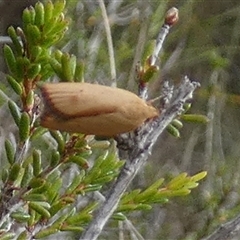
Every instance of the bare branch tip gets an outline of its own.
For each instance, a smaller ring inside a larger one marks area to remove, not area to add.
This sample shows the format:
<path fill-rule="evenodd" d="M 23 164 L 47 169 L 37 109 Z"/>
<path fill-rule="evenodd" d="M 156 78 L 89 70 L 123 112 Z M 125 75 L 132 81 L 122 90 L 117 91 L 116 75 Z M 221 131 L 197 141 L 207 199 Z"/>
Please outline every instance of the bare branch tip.
<path fill-rule="evenodd" d="M 178 11 L 178 9 L 174 7 L 173 7 L 171 8 L 167 11 L 167 12 L 165 16 L 165 24 L 169 25 L 170 26 L 171 26 L 177 23 L 179 18 Z"/>

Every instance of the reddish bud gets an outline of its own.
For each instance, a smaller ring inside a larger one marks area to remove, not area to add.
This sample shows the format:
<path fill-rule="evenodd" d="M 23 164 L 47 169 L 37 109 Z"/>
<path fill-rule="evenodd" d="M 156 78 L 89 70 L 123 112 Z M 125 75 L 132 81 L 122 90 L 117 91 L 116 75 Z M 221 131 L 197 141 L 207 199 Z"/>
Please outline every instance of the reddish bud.
<path fill-rule="evenodd" d="M 179 18 L 178 13 L 178 9 L 174 7 L 173 7 L 171 8 L 167 11 L 167 12 L 165 16 L 165 24 L 169 25 L 170 26 L 174 25 L 176 22 L 177 24 L 177 22 Z"/>

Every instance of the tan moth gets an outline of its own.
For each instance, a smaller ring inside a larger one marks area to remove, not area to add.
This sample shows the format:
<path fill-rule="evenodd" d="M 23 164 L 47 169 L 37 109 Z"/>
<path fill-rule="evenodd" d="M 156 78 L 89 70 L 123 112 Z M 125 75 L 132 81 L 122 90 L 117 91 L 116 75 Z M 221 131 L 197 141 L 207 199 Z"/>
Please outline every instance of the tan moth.
<path fill-rule="evenodd" d="M 40 87 L 44 105 L 43 111 L 40 122 L 42 126 L 51 129 L 59 130 L 74 133 L 81 133 L 89 135 L 110 136 L 114 136 L 118 134 L 128 132 L 135 129 L 141 125 L 147 120 L 155 117 L 159 115 L 159 111 L 149 103 L 143 100 L 133 93 L 123 89 L 87 83 L 46 83 Z"/>

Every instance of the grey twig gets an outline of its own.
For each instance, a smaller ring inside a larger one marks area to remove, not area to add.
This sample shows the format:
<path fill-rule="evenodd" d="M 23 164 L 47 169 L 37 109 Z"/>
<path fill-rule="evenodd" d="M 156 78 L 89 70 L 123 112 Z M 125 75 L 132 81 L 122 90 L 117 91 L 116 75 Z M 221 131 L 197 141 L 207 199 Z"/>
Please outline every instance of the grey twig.
<path fill-rule="evenodd" d="M 125 165 L 121 171 L 115 183 L 110 190 L 105 202 L 99 208 L 93 220 L 86 231 L 83 234 L 80 239 L 83 240 L 89 239 L 93 240 L 97 239 L 106 223 L 117 208 L 119 202 L 121 197 L 139 170 L 146 162 L 152 150 L 152 148 L 157 139 L 166 127 L 175 118 L 183 111 L 183 104 L 192 97 L 193 92 L 199 84 L 195 82 L 191 82 L 186 76 L 180 85 L 174 89 L 173 94 L 170 92 L 169 97 L 165 96 L 166 104 L 160 115 L 157 119 L 150 121 L 134 132 L 127 134 L 122 134 L 116 139 L 118 144 L 120 158 L 124 158 L 127 159 Z"/>
<path fill-rule="evenodd" d="M 161 51 L 163 43 L 165 39 L 169 32 L 170 27 L 175 24 L 178 20 L 178 11 L 176 8 L 172 8 L 166 13 L 165 20 L 165 21 L 161 28 L 157 38 L 156 43 L 151 59 L 151 65 L 155 65 L 158 58 L 159 52 Z"/>
<path fill-rule="evenodd" d="M 236 218 L 226 223 L 221 225 L 217 230 L 207 237 L 201 240 L 219 240 L 219 239 L 223 240 L 227 240 L 234 239 L 236 236 L 237 238 L 235 239 L 239 239 L 240 227 L 240 216 L 239 214 Z"/>

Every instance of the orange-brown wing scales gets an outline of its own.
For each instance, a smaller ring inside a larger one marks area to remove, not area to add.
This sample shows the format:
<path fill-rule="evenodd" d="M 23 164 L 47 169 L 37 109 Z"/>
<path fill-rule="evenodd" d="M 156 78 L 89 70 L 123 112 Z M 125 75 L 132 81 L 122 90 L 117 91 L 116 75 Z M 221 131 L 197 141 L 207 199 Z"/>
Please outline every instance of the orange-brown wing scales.
<path fill-rule="evenodd" d="M 145 121 L 158 115 L 158 111 L 153 107 L 141 99 L 136 95 L 128 91 L 116 88 L 112 88 L 95 84 L 81 83 L 57 83 L 55 84 L 44 84 L 41 89 L 44 105 L 44 109 L 41 118 L 41 125 L 48 128 L 71 132 L 78 132 L 88 134 L 107 136 L 113 136 L 121 133 L 128 132 L 138 127 Z"/>

